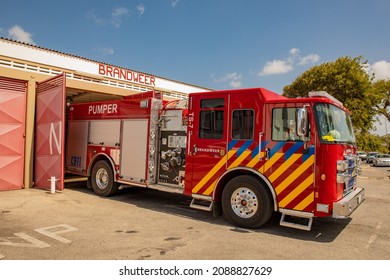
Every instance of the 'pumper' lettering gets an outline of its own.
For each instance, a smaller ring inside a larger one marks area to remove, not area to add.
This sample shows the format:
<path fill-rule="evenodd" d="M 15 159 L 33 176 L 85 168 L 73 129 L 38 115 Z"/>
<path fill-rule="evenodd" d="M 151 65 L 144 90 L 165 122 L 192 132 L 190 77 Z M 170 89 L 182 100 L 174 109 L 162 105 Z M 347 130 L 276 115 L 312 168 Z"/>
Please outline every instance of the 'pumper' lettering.
<path fill-rule="evenodd" d="M 92 115 L 107 114 L 114 114 L 118 113 L 117 110 L 117 104 L 104 104 L 100 105 L 90 105 L 88 109 L 88 115 Z"/>

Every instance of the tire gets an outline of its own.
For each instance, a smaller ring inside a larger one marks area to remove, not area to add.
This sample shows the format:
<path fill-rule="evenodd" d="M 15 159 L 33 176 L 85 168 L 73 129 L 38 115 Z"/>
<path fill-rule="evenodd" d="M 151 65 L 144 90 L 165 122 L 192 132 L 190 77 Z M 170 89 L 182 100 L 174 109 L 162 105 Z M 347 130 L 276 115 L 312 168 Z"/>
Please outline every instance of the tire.
<path fill-rule="evenodd" d="M 90 181 L 93 190 L 97 195 L 106 197 L 111 195 L 115 193 L 118 189 L 119 185 L 114 180 L 114 174 L 112 169 L 109 163 L 104 160 L 100 160 L 93 166 Z"/>
<path fill-rule="evenodd" d="M 228 221 L 234 225 L 241 227 L 255 229 L 265 224 L 270 218 L 273 212 L 271 196 L 267 190 L 255 177 L 247 175 L 241 175 L 228 182 L 222 193 L 222 205 L 223 211 Z"/>

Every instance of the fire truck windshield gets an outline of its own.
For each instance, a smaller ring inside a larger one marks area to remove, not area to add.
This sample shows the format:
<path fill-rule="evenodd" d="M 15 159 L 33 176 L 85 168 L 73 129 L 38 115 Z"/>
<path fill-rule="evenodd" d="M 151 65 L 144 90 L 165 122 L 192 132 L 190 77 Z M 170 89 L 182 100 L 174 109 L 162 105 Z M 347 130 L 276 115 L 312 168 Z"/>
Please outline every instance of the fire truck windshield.
<path fill-rule="evenodd" d="M 356 143 L 351 120 L 349 114 L 345 111 L 333 105 L 323 103 L 319 103 L 315 105 L 315 111 L 318 128 L 319 136 L 322 142 L 327 143 L 349 143 L 353 144 Z"/>

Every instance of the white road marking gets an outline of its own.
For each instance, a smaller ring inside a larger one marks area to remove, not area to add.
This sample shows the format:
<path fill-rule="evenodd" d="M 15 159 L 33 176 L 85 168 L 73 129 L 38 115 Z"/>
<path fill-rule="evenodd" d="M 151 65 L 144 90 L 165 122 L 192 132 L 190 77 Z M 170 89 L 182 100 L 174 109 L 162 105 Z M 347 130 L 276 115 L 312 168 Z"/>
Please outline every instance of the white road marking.
<path fill-rule="evenodd" d="M 377 233 L 376 235 L 375 233 L 371 235 L 368 241 L 368 244 L 364 247 L 367 249 L 368 249 L 370 245 L 374 243 L 374 242 L 377 238 Z M 380 225 L 379 223 L 376 227 L 376 231 L 380 230 L 382 226 L 381 222 Z"/>
<path fill-rule="evenodd" d="M 54 239 L 60 242 L 67 244 L 67 243 L 71 243 L 72 241 L 58 235 L 58 234 L 67 233 L 65 232 L 77 231 L 78 229 L 74 227 L 70 226 L 66 224 L 61 224 L 59 225 L 48 227 L 43 228 L 35 229 L 35 231 Z"/>
<path fill-rule="evenodd" d="M 16 237 L 9 237 L 5 238 L 0 236 L 0 245 L 10 246 L 17 247 L 40 248 L 45 248 L 50 247 L 50 245 L 23 232 L 13 234 L 26 242 L 12 242 Z M 35 229 L 35 231 L 63 243 L 67 244 L 73 242 L 59 235 L 64 233 L 78 230 L 77 228 L 70 226 L 66 224 L 61 224 L 54 226 L 48 227 Z M 4 256 L 0 254 L 0 259 L 4 258 Z"/>
<path fill-rule="evenodd" d="M 0 245 L 12 246 L 17 247 L 21 247 L 40 248 L 45 248 L 50 247 L 50 245 L 33 237 L 22 232 L 18 233 L 14 233 L 14 235 L 28 242 L 28 243 L 23 242 L 21 243 L 17 242 L 13 242 L 9 240 L 6 238 L 0 238 Z"/>

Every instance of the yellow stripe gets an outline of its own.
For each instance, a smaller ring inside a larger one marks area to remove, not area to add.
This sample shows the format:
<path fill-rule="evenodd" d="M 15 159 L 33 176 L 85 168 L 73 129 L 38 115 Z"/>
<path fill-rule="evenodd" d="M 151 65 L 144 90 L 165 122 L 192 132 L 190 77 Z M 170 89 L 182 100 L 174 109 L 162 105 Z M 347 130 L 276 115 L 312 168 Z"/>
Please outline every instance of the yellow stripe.
<path fill-rule="evenodd" d="M 294 210 L 298 210 L 302 211 L 304 209 L 314 201 L 314 192 L 311 192 L 302 202 L 295 207 L 294 206 Z"/>
<path fill-rule="evenodd" d="M 275 153 L 264 165 L 264 173 L 277 161 L 285 154 L 283 153 Z M 261 169 L 260 167 L 259 172 Z"/>
<path fill-rule="evenodd" d="M 251 168 L 255 166 L 259 161 L 259 156 L 257 155 L 247 164 L 248 165 L 246 166 Z M 263 158 L 264 158 L 264 152 L 261 152 L 260 156 Z"/>
<path fill-rule="evenodd" d="M 218 179 L 216 179 L 207 189 L 205 192 L 202 193 L 205 195 L 210 195 L 213 191 L 217 182 Z"/>
<path fill-rule="evenodd" d="M 307 178 L 297 187 L 287 196 L 279 203 L 279 207 L 284 207 L 288 204 L 294 199 L 308 187 L 314 182 L 314 174 L 312 174 Z"/>
<path fill-rule="evenodd" d="M 227 168 L 230 169 L 231 169 L 238 166 L 250 153 L 251 155 L 251 151 L 246 150 Z"/>
<path fill-rule="evenodd" d="M 286 161 L 274 172 L 269 176 L 269 180 L 272 182 L 273 182 L 284 172 L 300 157 L 303 156 L 300 154 L 294 154 Z"/>
<path fill-rule="evenodd" d="M 304 172 L 314 163 L 314 155 L 312 155 L 300 166 L 293 172 L 282 182 L 275 188 L 276 193 L 279 194 Z"/>
<path fill-rule="evenodd" d="M 198 184 L 194 187 L 192 191 L 193 193 L 197 193 L 212 177 L 216 174 L 218 170 L 226 164 L 227 160 L 231 158 L 236 152 L 236 150 L 230 150 L 227 155 L 228 156 L 225 156 L 214 166 Z"/>
<path fill-rule="evenodd" d="M 231 169 L 239 165 L 247 156 L 251 154 L 251 151 L 245 151 L 227 168 L 230 169 Z M 207 188 L 205 192 L 202 193 L 205 195 L 209 195 L 214 190 L 216 183 L 218 179 L 217 179 Z"/>

